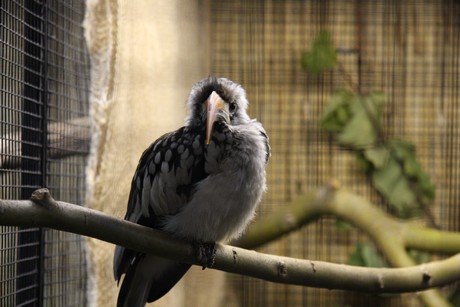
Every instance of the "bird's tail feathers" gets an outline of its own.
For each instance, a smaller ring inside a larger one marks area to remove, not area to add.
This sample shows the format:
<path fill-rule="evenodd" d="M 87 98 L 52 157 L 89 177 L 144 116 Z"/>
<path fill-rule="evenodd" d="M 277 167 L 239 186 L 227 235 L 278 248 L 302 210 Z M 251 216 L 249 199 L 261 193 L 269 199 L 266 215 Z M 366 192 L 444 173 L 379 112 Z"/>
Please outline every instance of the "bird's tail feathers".
<path fill-rule="evenodd" d="M 151 281 L 143 274 L 139 274 L 139 265 L 130 270 L 126 273 L 121 286 L 118 297 L 117 307 L 140 307 L 145 306 L 148 298 L 148 293 L 151 287 Z"/>
<path fill-rule="evenodd" d="M 138 307 L 145 306 L 146 302 L 152 302 L 162 297 L 177 283 L 190 267 L 190 265 L 176 262 L 152 255 L 142 255 L 134 261 L 128 269 L 122 282 L 117 303 L 117 307 Z"/>

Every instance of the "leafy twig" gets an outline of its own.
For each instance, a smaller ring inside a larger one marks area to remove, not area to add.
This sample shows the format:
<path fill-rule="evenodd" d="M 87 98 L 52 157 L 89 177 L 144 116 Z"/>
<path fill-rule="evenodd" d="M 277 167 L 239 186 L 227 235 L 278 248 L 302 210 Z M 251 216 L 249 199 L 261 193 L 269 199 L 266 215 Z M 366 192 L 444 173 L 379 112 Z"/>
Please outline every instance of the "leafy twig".
<path fill-rule="evenodd" d="M 434 186 L 422 169 L 415 156 L 415 147 L 406 141 L 392 140 L 385 142 L 382 126 L 380 120 L 384 98 L 383 94 L 375 92 L 367 94 L 361 92 L 359 84 L 355 84 L 341 62 L 337 60 L 337 50 L 333 45 L 330 33 L 322 30 L 313 41 L 311 48 L 308 52 L 303 53 L 301 60 L 302 66 L 308 71 L 316 75 L 332 69 L 336 67 L 343 83 L 348 90 L 337 91 L 332 95 L 330 103 L 326 108 L 321 119 L 321 125 L 324 130 L 337 133 L 337 140 L 339 144 L 355 151 L 360 162 L 367 166 L 366 170 L 374 186 L 391 207 L 394 213 L 403 218 L 407 218 L 424 212 L 431 225 L 436 226 L 434 218 L 428 206 L 434 199 Z M 351 50 L 360 57 L 359 50 Z"/>

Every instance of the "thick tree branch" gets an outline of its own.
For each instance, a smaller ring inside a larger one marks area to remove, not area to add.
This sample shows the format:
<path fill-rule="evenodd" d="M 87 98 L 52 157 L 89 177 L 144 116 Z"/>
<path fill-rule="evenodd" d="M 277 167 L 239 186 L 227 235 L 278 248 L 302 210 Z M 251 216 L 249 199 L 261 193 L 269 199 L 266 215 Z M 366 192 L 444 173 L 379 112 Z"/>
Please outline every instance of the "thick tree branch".
<path fill-rule="evenodd" d="M 232 244 L 247 248 L 255 248 L 298 229 L 309 221 L 324 215 L 332 215 L 343 219 L 351 223 L 370 236 L 393 266 L 398 267 L 415 266 L 414 262 L 407 253 L 406 248 L 414 248 L 427 251 L 451 254 L 460 253 L 460 233 L 449 232 L 432 229 L 395 219 L 373 205 L 365 199 L 344 190 L 337 189 L 335 183 L 323 187 L 312 193 L 300 197 L 284 208 L 260 220 L 251 227 L 244 237 Z M 442 306 L 447 304 L 437 290 L 422 292 L 420 296 L 427 306 Z"/>
<path fill-rule="evenodd" d="M 460 254 L 444 260 L 406 268 L 389 269 L 366 268 L 316 261 L 296 259 L 265 254 L 227 245 L 217 244 L 216 262 L 213 268 L 233 273 L 250 276 L 274 282 L 332 289 L 340 289 L 376 293 L 396 293 L 417 291 L 446 285 L 460 279 Z M 53 200 L 46 189 L 39 189 L 32 196 L 33 201 L 22 201 L 0 200 L 0 225 L 35 227 L 47 227 L 92 237 L 140 251 L 154 254 L 187 263 L 199 265 L 202 261 L 194 250 L 194 245 L 171 237 L 161 232 L 126 221 L 91 209 Z"/>
<path fill-rule="evenodd" d="M 231 244 L 245 248 L 254 249 L 300 228 L 309 222 L 325 215 L 332 215 L 345 220 L 354 225 L 377 241 L 385 241 L 385 237 L 393 237 L 389 242 L 394 243 L 394 236 L 406 247 L 426 251 L 447 254 L 460 253 L 460 233 L 433 229 L 395 218 L 382 211 L 365 199 L 347 191 L 337 188 L 335 183 L 324 186 L 313 192 L 300 196 L 288 205 L 259 220 L 251 226 L 244 236 Z"/>

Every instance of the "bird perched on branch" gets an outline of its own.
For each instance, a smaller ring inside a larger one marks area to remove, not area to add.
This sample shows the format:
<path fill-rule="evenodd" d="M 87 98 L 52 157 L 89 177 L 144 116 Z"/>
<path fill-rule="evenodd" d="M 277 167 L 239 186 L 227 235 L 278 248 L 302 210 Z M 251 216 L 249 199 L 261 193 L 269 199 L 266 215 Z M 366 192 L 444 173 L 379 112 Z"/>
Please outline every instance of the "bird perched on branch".
<path fill-rule="evenodd" d="M 250 118 L 246 111 L 248 104 L 244 89 L 238 84 L 225 78 L 208 77 L 194 85 L 187 101 L 188 115 L 185 126 L 162 136 L 146 149 L 141 158 L 133 179 L 125 219 L 146 226 L 162 230 L 174 236 L 213 247 L 213 243 L 238 237 L 253 217 L 266 186 L 265 169 L 270 153 L 267 136 L 260 122 Z M 155 301 L 167 293 L 187 271 L 190 265 L 131 250 L 117 245 L 114 257 L 114 277 L 120 283 L 121 276 L 125 274 L 119 294 L 117 306 L 144 306 L 146 302 Z"/>

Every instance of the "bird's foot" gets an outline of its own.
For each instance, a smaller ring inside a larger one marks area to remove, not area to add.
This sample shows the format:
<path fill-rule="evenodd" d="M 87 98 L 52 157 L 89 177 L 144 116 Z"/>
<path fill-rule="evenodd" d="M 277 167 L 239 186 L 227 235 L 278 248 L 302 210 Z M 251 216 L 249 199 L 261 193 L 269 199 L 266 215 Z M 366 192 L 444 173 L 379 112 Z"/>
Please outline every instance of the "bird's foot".
<path fill-rule="evenodd" d="M 212 268 L 214 264 L 216 255 L 216 251 L 215 244 L 214 242 L 197 242 L 196 244 L 197 252 L 197 256 L 199 260 L 203 270 L 206 268 Z"/>

